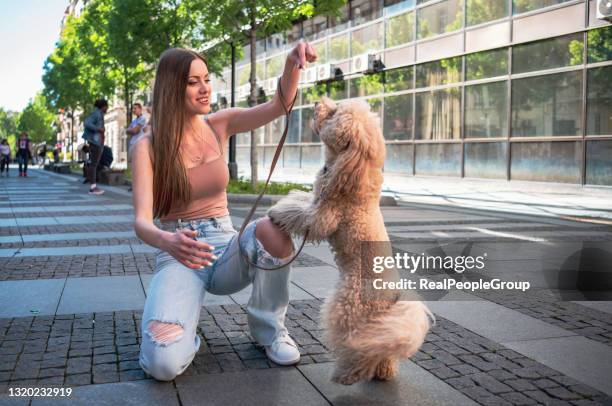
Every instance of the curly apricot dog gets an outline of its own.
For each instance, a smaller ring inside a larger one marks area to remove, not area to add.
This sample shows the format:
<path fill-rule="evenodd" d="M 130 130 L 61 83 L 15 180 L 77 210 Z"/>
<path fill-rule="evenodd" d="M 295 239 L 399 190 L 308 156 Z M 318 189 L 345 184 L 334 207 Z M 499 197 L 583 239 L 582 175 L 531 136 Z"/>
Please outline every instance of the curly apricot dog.
<path fill-rule="evenodd" d="M 364 263 L 364 250 L 370 255 L 392 255 L 379 203 L 383 178 L 382 169 L 385 158 L 385 145 L 378 118 L 363 100 L 350 100 L 337 104 L 324 97 L 315 108 L 314 127 L 325 146 L 325 166 L 318 172 L 312 193 L 293 191 L 266 212 L 274 223 L 290 234 L 305 235 L 308 229 L 308 240 L 318 242 L 327 239 L 334 253 L 340 276 L 334 295 L 326 300 L 322 309 L 322 319 L 325 330 L 324 340 L 338 359 L 332 380 L 342 384 L 351 384 L 361 380 L 379 379 L 388 380 L 396 376 L 399 360 L 411 356 L 421 347 L 434 316 L 419 299 L 399 300 L 397 292 L 369 289 L 374 276 Z M 397 270 L 391 270 L 383 277 L 397 279 Z M 383 242 L 382 244 L 368 243 L 373 241 Z"/>

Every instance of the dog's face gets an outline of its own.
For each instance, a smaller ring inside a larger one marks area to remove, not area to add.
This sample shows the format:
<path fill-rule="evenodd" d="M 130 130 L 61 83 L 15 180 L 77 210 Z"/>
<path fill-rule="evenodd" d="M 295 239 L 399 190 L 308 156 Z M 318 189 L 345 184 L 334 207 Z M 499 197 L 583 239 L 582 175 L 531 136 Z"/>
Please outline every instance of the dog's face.
<path fill-rule="evenodd" d="M 378 116 L 371 111 L 368 103 L 362 100 L 348 100 L 338 104 L 334 103 L 331 99 L 324 97 L 315 106 L 314 127 L 321 140 L 326 147 L 326 166 L 322 172 L 327 193 L 344 194 L 354 192 L 359 186 L 359 182 L 363 180 L 368 168 L 381 169 L 384 163 L 385 155 L 385 146 Z"/>

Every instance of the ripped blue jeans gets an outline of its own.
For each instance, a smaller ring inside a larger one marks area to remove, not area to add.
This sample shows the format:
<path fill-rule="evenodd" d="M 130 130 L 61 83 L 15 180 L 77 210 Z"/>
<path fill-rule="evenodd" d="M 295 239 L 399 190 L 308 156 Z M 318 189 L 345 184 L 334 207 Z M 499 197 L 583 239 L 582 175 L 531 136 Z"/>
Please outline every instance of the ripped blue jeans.
<path fill-rule="evenodd" d="M 214 246 L 213 252 L 218 258 L 213 264 L 201 270 L 193 270 L 183 265 L 166 252 L 158 251 L 155 270 L 149 288 L 143 311 L 141 328 L 142 338 L 140 349 L 139 363 L 143 370 L 156 379 L 165 381 L 172 380 L 189 366 L 202 343 L 196 331 L 205 292 L 220 295 L 233 294 L 252 284 L 252 292 L 247 307 L 247 317 L 251 335 L 261 345 L 270 345 L 276 334 L 286 330 L 284 320 L 289 301 L 290 264 L 273 271 L 262 270 L 248 264 L 239 252 L 238 241 L 238 231 L 234 229 L 229 215 L 221 217 L 183 222 L 184 226 L 198 231 L 198 239 Z M 271 256 L 255 236 L 257 219 L 248 224 L 241 238 L 241 245 L 251 261 L 264 267 L 279 266 L 291 258 L 279 258 Z M 182 327 L 182 333 L 168 341 L 158 341 L 149 329 L 149 322 L 154 321 L 177 324 Z"/>

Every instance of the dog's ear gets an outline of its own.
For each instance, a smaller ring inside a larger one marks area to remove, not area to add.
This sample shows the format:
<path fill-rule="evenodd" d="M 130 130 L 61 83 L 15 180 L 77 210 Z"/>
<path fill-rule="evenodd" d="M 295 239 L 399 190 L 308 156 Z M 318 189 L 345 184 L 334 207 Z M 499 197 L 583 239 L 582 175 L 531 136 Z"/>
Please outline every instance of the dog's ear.
<path fill-rule="evenodd" d="M 322 123 L 333 115 L 337 108 L 337 106 L 334 101 L 325 96 L 322 96 L 319 102 L 315 103 L 315 125 L 317 129 L 321 128 Z"/>

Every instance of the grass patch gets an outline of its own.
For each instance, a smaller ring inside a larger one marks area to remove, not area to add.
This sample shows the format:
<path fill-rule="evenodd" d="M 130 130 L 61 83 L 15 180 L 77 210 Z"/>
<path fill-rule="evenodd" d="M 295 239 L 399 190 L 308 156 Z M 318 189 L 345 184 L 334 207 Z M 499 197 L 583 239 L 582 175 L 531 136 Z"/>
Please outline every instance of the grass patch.
<path fill-rule="evenodd" d="M 259 194 L 263 189 L 265 181 L 259 181 L 256 190 L 252 189 L 250 180 L 241 177 L 237 180 L 230 180 L 227 189 L 227 193 L 248 194 Z M 279 195 L 287 195 L 290 190 L 296 189 L 309 192 L 313 189 L 309 186 L 290 182 L 274 182 L 270 181 L 266 194 Z"/>

